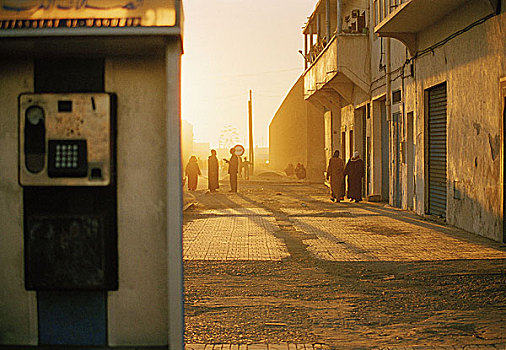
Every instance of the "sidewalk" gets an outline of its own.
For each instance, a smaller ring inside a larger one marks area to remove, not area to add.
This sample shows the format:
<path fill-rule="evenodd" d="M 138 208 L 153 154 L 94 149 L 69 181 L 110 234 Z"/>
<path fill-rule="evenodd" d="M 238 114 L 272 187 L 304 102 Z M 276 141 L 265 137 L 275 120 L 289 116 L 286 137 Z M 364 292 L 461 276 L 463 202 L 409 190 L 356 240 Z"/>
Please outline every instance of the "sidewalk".
<path fill-rule="evenodd" d="M 326 346 L 318 344 L 252 344 L 233 344 L 210 344 L 206 345 L 202 344 L 187 344 L 184 350 L 325 350 L 330 348 Z"/>
<path fill-rule="evenodd" d="M 239 345 L 235 344 L 187 344 L 184 350 L 332 350 L 346 349 L 346 347 L 331 347 L 319 344 L 311 345 L 313 344 L 249 344 L 251 345 L 243 344 Z M 506 349 L 506 343 L 493 345 L 468 345 L 460 347 L 452 346 L 424 346 L 402 347 L 379 347 L 376 349 L 387 350 L 456 350 L 460 349 L 465 350 L 486 350 L 493 349 L 502 350 Z"/>

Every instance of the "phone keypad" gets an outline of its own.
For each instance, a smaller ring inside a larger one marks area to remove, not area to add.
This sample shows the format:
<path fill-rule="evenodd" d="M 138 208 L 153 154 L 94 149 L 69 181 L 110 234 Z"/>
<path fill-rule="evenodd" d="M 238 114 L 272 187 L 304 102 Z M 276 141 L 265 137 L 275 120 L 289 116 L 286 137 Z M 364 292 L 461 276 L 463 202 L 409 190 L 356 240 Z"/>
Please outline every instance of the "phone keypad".
<path fill-rule="evenodd" d="M 72 168 L 76 169 L 78 166 L 78 147 L 75 143 L 74 145 L 56 145 L 55 168 Z"/>
<path fill-rule="evenodd" d="M 87 176 L 87 157 L 86 140 L 49 140 L 49 160 L 48 175 L 51 177 L 83 177 Z"/>

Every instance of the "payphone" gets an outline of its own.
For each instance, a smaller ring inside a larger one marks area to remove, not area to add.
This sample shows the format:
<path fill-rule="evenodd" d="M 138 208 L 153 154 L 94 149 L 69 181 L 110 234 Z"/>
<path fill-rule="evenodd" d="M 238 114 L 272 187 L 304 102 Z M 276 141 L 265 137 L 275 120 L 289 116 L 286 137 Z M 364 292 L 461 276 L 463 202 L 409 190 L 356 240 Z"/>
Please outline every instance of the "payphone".
<path fill-rule="evenodd" d="M 25 288 L 30 290 L 117 290 L 117 250 L 115 160 L 115 119 L 116 99 L 114 94 L 102 93 L 67 93 L 63 94 L 32 93 L 19 95 L 19 181 L 24 190 L 25 277 Z"/>
<path fill-rule="evenodd" d="M 24 94 L 19 97 L 20 153 L 20 185 L 25 186 L 106 186 L 110 183 L 112 150 L 111 149 L 111 112 L 113 108 L 111 95 L 104 93 L 84 93 L 80 94 Z"/>

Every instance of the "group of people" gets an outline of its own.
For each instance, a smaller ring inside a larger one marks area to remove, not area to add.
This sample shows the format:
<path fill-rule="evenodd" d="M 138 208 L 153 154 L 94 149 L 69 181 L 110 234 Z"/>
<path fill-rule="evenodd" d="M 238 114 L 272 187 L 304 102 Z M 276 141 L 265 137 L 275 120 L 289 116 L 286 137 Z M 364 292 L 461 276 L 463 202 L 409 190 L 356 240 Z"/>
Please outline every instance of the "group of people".
<path fill-rule="evenodd" d="M 287 176 L 291 176 L 295 175 L 298 179 L 305 179 L 306 177 L 306 170 L 303 164 L 299 163 L 296 164 L 298 165 L 294 168 L 293 164 L 289 163 L 285 169 L 286 170 L 284 170 L 287 175 Z"/>
<path fill-rule="evenodd" d="M 346 197 L 351 200 L 357 202 L 361 201 L 362 197 L 362 180 L 365 174 L 364 162 L 360 157 L 358 152 L 354 152 L 352 158 L 345 164 L 343 160 L 339 156 L 339 152 L 337 149 L 329 161 L 326 177 L 330 182 L 331 200 L 337 202 L 344 199 L 345 193 L 345 177 L 347 181 L 347 186 Z M 230 185 L 230 192 L 237 192 L 237 184 L 238 174 L 243 168 L 245 171 L 245 177 L 249 179 L 249 161 L 241 161 L 239 156 L 236 155 L 233 147 L 230 151 L 231 157 L 227 160 Z M 208 188 L 210 192 L 216 192 L 219 188 L 219 162 L 215 150 L 211 150 L 211 154 L 208 158 Z M 201 173 L 196 157 L 192 155 L 185 169 L 185 175 L 188 179 L 188 190 L 193 191 L 197 190 L 198 178 Z M 295 168 L 290 162 L 285 170 L 288 177 L 294 175 L 299 179 L 304 179 L 306 176 L 306 171 L 303 165 L 299 162 Z"/>
<path fill-rule="evenodd" d="M 246 158 L 243 162 L 240 157 L 236 155 L 233 148 L 230 151 L 231 156 L 229 160 L 224 160 L 228 165 L 228 172 L 230 180 L 230 185 L 231 189 L 230 192 L 237 192 L 237 182 L 238 174 L 242 174 L 244 170 L 244 178 L 249 180 L 249 173 L 250 163 Z M 208 158 L 208 188 L 210 192 L 216 192 L 219 188 L 219 161 L 217 157 L 217 152 L 213 149 L 210 156 Z M 202 174 L 196 158 L 195 156 L 191 156 L 185 168 L 185 175 L 188 179 L 188 190 L 193 191 L 197 190 L 198 178 Z"/>
<path fill-rule="evenodd" d="M 345 165 L 343 160 L 339 156 L 339 151 L 336 150 L 330 160 L 327 170 L 327 180 L 330 180 L 331 201 L 337 202 L 344 199 L 345 190 L 344 183 L 345 177 L 347 177 L 347 188 L 346 197 L 351 200 L 357 202 L 361 201 L 362 197 L 362 180 L 365 174 L 364 162 L 360 157 L 358 152 L 354 152 L 353 156 Z"/>

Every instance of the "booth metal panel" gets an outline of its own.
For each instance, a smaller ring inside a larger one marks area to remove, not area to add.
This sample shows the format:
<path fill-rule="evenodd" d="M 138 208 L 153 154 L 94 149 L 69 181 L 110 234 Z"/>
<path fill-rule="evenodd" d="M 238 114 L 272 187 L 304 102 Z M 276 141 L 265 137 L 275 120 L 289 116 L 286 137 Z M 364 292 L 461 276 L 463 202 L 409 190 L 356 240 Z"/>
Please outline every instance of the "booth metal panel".
<path fill-rule="evenodd" d="M 78 344 L 94 346 L 101 346 L 106 345 L 106 327 L 107 323 L 106 312 L 106 296 L 104 293 L 90 292 L 52 292 L 38 292 L 39 330 L 39 341 L 41 345 L 74 345 Z"/>

